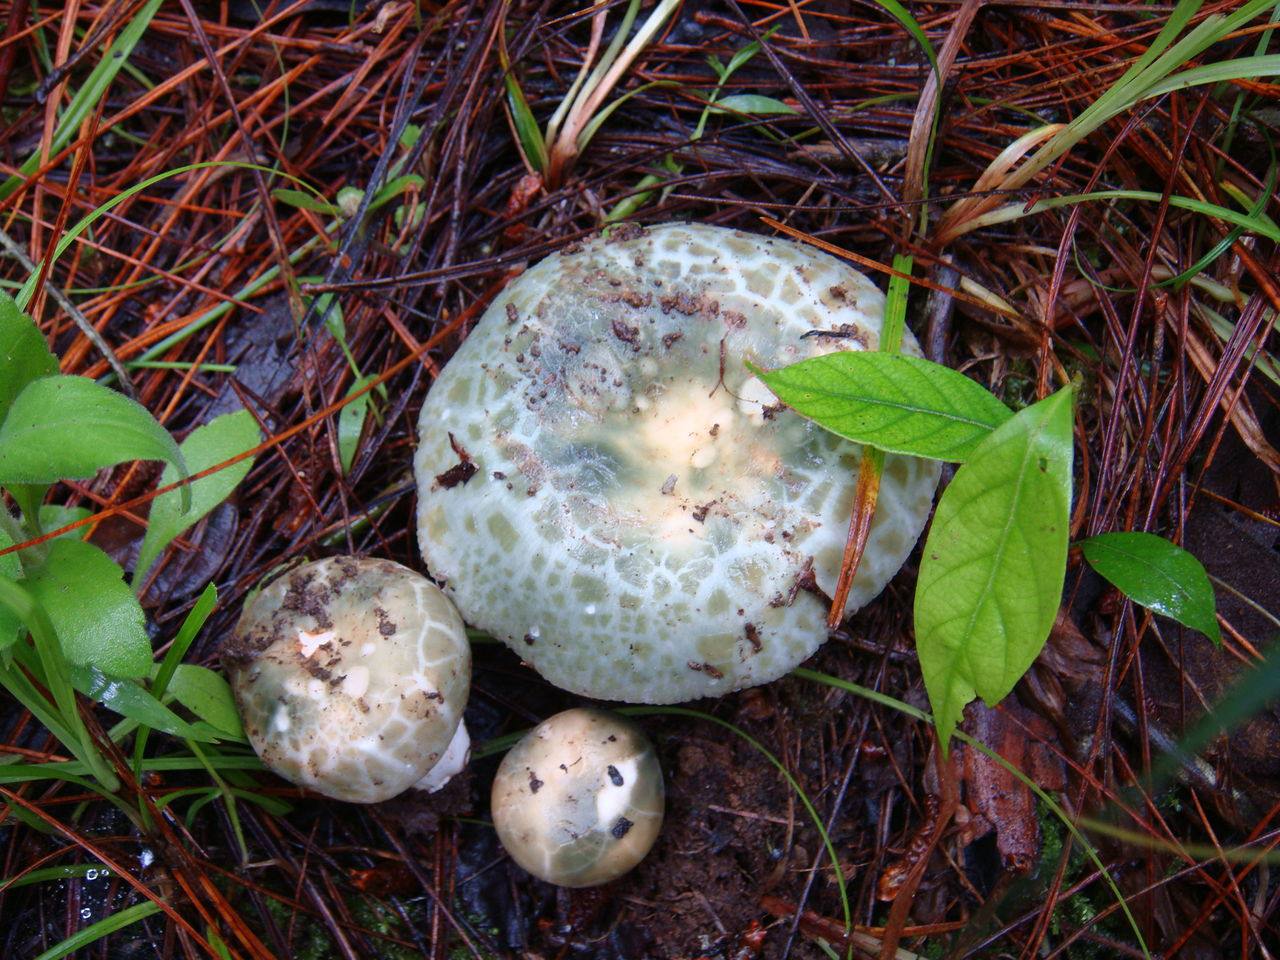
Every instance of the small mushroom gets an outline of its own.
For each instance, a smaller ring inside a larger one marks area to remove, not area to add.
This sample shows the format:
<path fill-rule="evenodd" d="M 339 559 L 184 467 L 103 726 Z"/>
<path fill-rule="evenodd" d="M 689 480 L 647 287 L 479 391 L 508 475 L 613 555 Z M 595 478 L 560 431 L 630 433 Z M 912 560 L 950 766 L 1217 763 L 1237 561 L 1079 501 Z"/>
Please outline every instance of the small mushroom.
<path fill-rule="evenodd" d="M 502 760 L 493 785 L 490 811 L 502 846 L 521 867 L 538 878 L 564 887 L 589 887 L 609 882 L 632 869 L 645 857 L 659 834 L 664 812 L 664 786 L 662 773 L 653 745 L 638 726 L 621 716 L 602 710 L 579 708 L 556 714 L 528 733 Z"/>
<path fill-rule="evenodd" d="M 812 654 L 826 638 L 826 611 L 839 574 L 861 448 L 783 409 L 743 360 L 773 368 L 831 351 L 878 348 L 885 297 L 866 277 L 834 258 L 795 243 L 694 223 L 649 227 L 620 228 L 540 261 L 502 291 L 436 380 L 422 409 L 415 470 L 419 484 L 418 535 L 426 565 L 469 623 L 501 639 L 553 684 L 595 699 L 666 703 L 716 695 L 778 678 Z M 926 521 L 940 470 L 935 462 L 888 455 L 866 549 L 845 610 L 851 612 L 876 596 L 908 557 Z M 918 344 L 908 331 L 902 351 L 919 356 Z"/>
<path fill-rule="evenodd" d="M 452 604 L 427 578 L 387 560 L 340 557 L 303 564 L 274 581 L 247 603 L 233 635 L 220 651 L 250 742 L 267 766 L 287 780 L 340 800 L 369 803 L 390 799 L 426 777 L 425 789 L 437 788 L 464 764 L 469 741 L 461 718 L 470 687 L 470 652 L 464 625 Z"/>

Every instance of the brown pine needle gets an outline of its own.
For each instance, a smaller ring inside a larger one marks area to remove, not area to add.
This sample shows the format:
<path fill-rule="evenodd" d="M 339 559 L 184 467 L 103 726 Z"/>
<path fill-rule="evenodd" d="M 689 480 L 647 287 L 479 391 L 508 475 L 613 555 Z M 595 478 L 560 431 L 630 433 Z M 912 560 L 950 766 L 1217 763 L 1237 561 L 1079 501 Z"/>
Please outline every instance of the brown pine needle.
<path fill-rule="evenodd" d="M 852 513 L 839 576 L 833 595 L 827 621 L 828 630 L 833 631 L 838 628 L 844 617 L 845 608 L 868 538 L 876 507 L 884 457 L 883 453 L 872 448 L 864 448 L 864 454 L 860 461 L 852 506 Z"/>

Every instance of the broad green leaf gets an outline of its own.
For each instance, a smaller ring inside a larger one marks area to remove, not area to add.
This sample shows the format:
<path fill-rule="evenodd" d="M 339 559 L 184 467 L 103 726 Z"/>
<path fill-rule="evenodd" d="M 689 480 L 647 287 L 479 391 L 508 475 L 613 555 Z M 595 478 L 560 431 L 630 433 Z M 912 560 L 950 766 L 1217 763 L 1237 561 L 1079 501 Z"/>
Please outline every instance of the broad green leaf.
<path fill-rule="evenodd" d="M 44 336 L 30 318 L 22 311 L 8 294 L 0 291 L 0 423 L 4 420 L 13 401 L 26 385 L 32 381 L 58 372 L 58 361 L 50 351 Z"/>
<path fill-rule="evenodd" d="M 166 693 L 213 727 L 226 738 L 245 739 L 239 715 L 230 687 L 221 675 L 205 667 L 189 664 L 179 664 L 169 680 Z"/>
<path fill-rule="evenodd" d="M 92 511 L 83 507 L 72 507 L 55 504 L 42 504 L 39 508 L 38 513 L 40 528 L 46 533 L 56 530 L 71 523 L 90 517 Z M 81 527 L 60 536 L 75 539 L 84 539 L 88 532 L 89 527 Z"/>
<path fill-rule="evenodd" d="M 119 789 L 119 779 L 84 724 L 68 674 L 69 668 L 56 628 L 45 607 L 36 595 L 32 569 L 38 565 L 33 562 L 23 583 L 19 584 L 0 577 L 0 601 L 21 618 L 32 638 L 32 644 L 14 644 L 8 652 L 22 664 L 22 670 L 8 663 L 0 671 L 0 683 L 50 731 L 76 759 L 84 763 L 102 789 L 111 793 Z"/>
<path fill-rule="evenodd" d="M 88 478 L 102 468 L 130 460 L 164 460 L 177 466 L 182 477 L 188 475 L 185 463 L 175 441 L 144 407 L 132 400 L 89 379 L 77 376 L 56 375 L 29 382 L 15 399 L 0 430 L 0 483 L 53 483 L 66 478 Z"/>
<path fill-rule="evenodd" d="M 110 678 L 94 666 L 72 666 L 70 670 L 71 682 L 79 692 L 112 710 L 150 729 L 193 740 L 208 742 L 216 740 L 221 735 L 211 725 L 200 723 L 188 723 L 158 700 L 135 680 Z"/>
<path fill-rule="evenodd" d="M 140 587 L 153 562 L 169 544 L 210 512 L 229 495 L 251 469 L 254 459 L 249 458 L 193 482 L 189 486 L 156 497 L 152 505 L 147 528 L 135 567 L 134 584 Z M 255 447 L 260 441 L 260 432 L 251 414 L 245 409 L 218 417 L 193 431 L 181 445 L 181 454 L 189 469 L 197 473 L 226 461 Z M 178 473 L 172 465 L 166 467 L 160 479 L 160 487 L 166 486 L 178 480 Z M 181 490 L 188 490 L 190 506 L 186 513 L 182 511 Z"/>
<path fill-rule="evenodd" d="M 961 462 L 972 454 L 976 446 L 1012 416 L 1009 410 L 985 388 L 957 371 L 920 358 L 879 351 L 840 351 L 808 359 L 768 372 L 752 369 L 783 403 L 827 429 L 850 440 L 890 452 Z"/>
<path fill-rule="evenodd" d="M 114 677 L 134 678 L 149 675 L 153 653 L 145 628 L 145 617 L 137 600 L 124 582 L 122 569 L 98 547 L 80 540 L 61 538 L 49 542 L 47 555 L 42 562 L 28 568 L 26 586 L 52 622 L 67 660 L 74 665 L 91 665 Z"/>
<path fill-rule="evenodd" d="M 338 426 L 338 442 L 340 459 L 344 475 L 349 474 L 358 448 L 373 391 L 368 391 L 346 404 L 339 413 Z M 354 382 L 348 395 L 364 388 L 375 377 L 367 376 Z"/>
<path fill-rule="evenodd" d="M 1117 532 L 1099 535 L 1079 542 L 1085 558 L 1096 571 L 1135 602 L 1204 634 L 1220 646 L 1222 639 L 1215 613 L 1214 593 L 1205 569 L 1193 555 L 1162 537 L 1142 532 Z"/>
<path fill-rule="evenodd" d="M 4 651 L 16 641 L 22 630 L 21 619 L 6 605 L 0 602 L 0 651 Z M 0 576 L 16 582 L 22 576 L 22 569 L 16 552 L 0 556 Z M 4 530 L 0 528 L 0 550 L 14 545 L 14 541 Z M 0 502 L 0 510 L 7 509 Z"/>
<path fill-rule="evenodd" d="M 917 649 L 926 687 L 944 750 L 966 704 L 977 695 L 992 706 L 1009 693 L 1042 649 L 1059 608 L 1065 574 L 1072 476 L 1072 388 L 1067 387 L 1016 414 L 980 443 L 941 496 L 924 548 L 915 596 L 914 613 Z"/>
<path fill-rule="evenodd" d="M 766 96 L 753 94 L 739 94 L 722 97 L 716 100 L 712 110 L 718 113 L 732 113 L 762 115 L 774 115 L 778 114 L 789 115 L 796 114 L 797 110 L 781 100 Z"/>

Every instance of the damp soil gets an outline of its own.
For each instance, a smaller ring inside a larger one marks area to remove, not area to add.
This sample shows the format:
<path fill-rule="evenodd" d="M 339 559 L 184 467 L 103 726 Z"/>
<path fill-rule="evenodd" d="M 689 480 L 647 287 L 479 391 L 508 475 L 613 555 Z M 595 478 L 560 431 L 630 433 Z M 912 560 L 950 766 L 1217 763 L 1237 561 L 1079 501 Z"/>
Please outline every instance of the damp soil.
<path fill-rule="evenodd" d="M 842 770 L 825 734 L 833 723 L 845 727 L 851 701 L 815 685 L 787 679 L 769 686 L 686 705 L 735 726 L 738 734 L 705 719 L 657 714 L 639 718 L 659 753 L 666 781 L 666 818 L 655 848 L 634 872 L 600 888 L 561 890 L 533 878 L 501 854 L 489 827 L 467 822 L 460 831 L 456 874 L 458 906 L 503 956 L 621 960 L 693 958 L 745 960 L 781 957 L 790 938 L 791 918 L 777 914 L 777 904 L 795 904 L 802 896 L 821 841 L 798 797 L 781 774 L 747 737 L 780 758 L 802 783 L 817 784 L 808 795 L 818 809 L 829 812 Z M 844 861 L 879 821 L 897 826 L 901 814 L 882 809 L 877 801 L 898 788 L 882 753 L 863 762 L 830 834 Z M 490 706 L 482 693 L 467 712 L 475 741 L 519 728 L 511 710 Z M 495 679 L 523 671 L 513 656 L 501 647 L 485 644 L 477 654 L 477 689 L 495 689 Z M 838 919 L 841 909 L 832 869 L 823 857 L 807 901 L 807 910 Z M 494 755 L 472 765 L 469 819 L 487 817 L 487 790 L 499 758 Z M 519 706 L 538 717 L 578 703 L 538 684 L 527 684 Z M 803 960 L 824 956 L 818 945 L 797 933 L 788 955 Z M 816 667 L 833 666 L 846 652 L 835 648 L 814 658 Z M 442 801 L 457 812 L 458 794 Z"/>

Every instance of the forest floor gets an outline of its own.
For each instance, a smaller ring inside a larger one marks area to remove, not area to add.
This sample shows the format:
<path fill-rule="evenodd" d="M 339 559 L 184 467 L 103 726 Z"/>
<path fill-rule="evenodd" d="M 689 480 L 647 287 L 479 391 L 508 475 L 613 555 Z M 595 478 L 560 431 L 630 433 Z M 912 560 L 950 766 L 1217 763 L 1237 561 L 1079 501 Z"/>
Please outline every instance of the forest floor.
<path fill-rule="evenodd" d="M 1055 806 L 966 746 L 942 760 L 933 727 L 902 710 L 804 675 L 686 706 L 701 713 L 646 717 L 668 779 L 668 819 L 654 852 L 631 874 L 599 890 L 559 890 L 526 875 L 503 855 L 487 818 L 492 755 L 437 797 L 354 808 L 230 766 L 215 789 L 206 770 L 120 767 L 129 804 L 173 800 L 151 833 L 78 780 L 3 773 L 68 758 L 38 717 L 0 691 L 0 944 L 8 957 L 82 956 L 687 958 L 978 957 L 1269 957 L 1280 949 L 1280 883 L 1269 874 L 1280 835 L 1280 713 L 1268 704 L 1278 670 L 1265 657 L 1280 624 L 1280 368 L 1272 354 L 1279 301 L 1275 148 L 1280 122 L 1269 5 L 1204 49 L 1174 48 L 1178 70 L 1255 57 L 1258 74 L 1136 91 L 1123 83 L 1171 18 L 1185 17 L 1184 35 L 1246 6 L 1237 2 L 1135 4 L 1065 0 L 840 4 L 823 0 L 683 2 L 638 54 L 603 104 L 630 93 L 584 145 L 540 161 L 535 134 L 565 97 L 592 42 L 592 4 L 453 2 L 0 0 L 0 228 L 25 260 L 0 250 L 0 288 L 11 293 L 39 271 L 30 310 L 66 372 L 102 379 L 121 366 L 141 403 L 176 436 L 244 406 L 265 440 L 239 490 L 167 550 L 140 594 L 156 649 L 165 649 L 210 582 L 220 598 L 185 659 L 212 667 L 248 591 L 282 563 L 342 553 L 378 555 L 421 569 L 414 532 L 416 419 L 430 382 L 495 295 L 526 266 L 614 220 L 707 222 L 775 235 L 765 217 L 853 254 L 882 287 L 897 253 L 915 257 L 907 320 L 929 357 L 964 372 L 1016 408 L 1077 375 L 1075 539 L 1109 530 L 1152 530 L 1186 546 L 1214 577 L 1224 646 L 1130 604 L 1071 554 L 1063 609 L 1037 664 L 999 708 L 972 705 L 964 728 L 1035 782 Z M 806 667 L 928 710 L 911 621 L 917 554 L 882 595 L 843 625 Z M 137 462 L 55 486 L 48 502 L 93 512 L 88 538 L 131 571 L 161 465 Z M 580 701 L 544 683 L 501 644 L 478 642 L 468 723 L 478 745 Z M 1016 174 L 1046 141 L 1044 124 L 1067 124 L 1108 93 L 1121 102 L 1025 180 Z M 68 226 L 109 201 L 119 201 L 50 266 L 46 259 Z M 1185 739 L 1217 704 L 1247 704 L 1202 739 Z M 89 704 L 82 711 L 94 737 L 116 718 Z M 603 48 L 629 7 L 605 4 Z M 1108 197 L 1031 209 L 1033 202 L 1106 190 Z M 804 803 L 810 802 L 839 860 L 834 865 Z M 1170 756 L 1174 772 L 1156 785 L 1146 775 Z M 920 39 L 938 56 L 940 89 Z M 157 733 L 149 757 L 172 749 Z"/>

